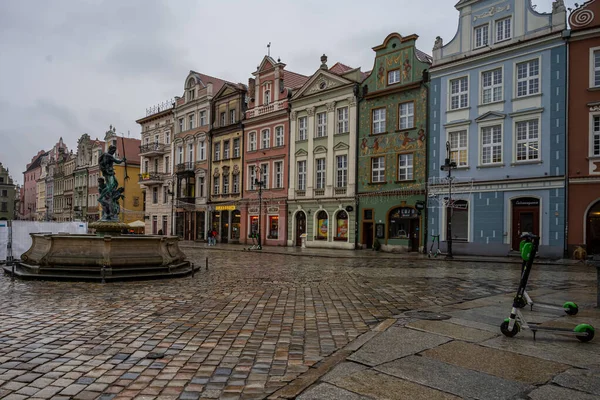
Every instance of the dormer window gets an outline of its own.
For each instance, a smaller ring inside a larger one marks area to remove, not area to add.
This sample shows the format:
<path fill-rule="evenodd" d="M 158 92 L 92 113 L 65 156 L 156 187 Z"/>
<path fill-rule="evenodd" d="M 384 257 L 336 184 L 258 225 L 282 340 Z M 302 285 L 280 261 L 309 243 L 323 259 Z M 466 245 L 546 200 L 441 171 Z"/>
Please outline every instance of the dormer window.
<path fill-rule="evenodd" d="M 193 89 L 188 92 L 188 100 L 190 101 L 194 99 L 195 97 L 195 90 Z"/>
<path fill-rule="evenodd" d="M 266 83 L 264 87 L 264 91 L 263 100 L 264 100 L 263 104 L 266 105 L 270 104 L 271 100 L 271 85 L 270 83 Z"/>
<path fill-rule="evenodd" d="M 497 21 L 496 24 L 496 42 L 504 41 L 507 40 L 511 39 L 511 19 L 510 17 Z"/>
<path fill-rule="evenodd" d="M 400 70 L 394 70 L 388 72 L 388 85 L 394 84 L 400 82 Z"/>
<path fill-rule="evenodd" d="M 475 28 L 475 48 L 478 48 L 483 47 L 488 45 L 489 39 L 489 26 L 490 25 L 486 24 Z"/>
<path fill-rule="evenodd" d="M 225 112 L 221 112 L 220 115 L 220 126 L 225 126 L 226 124 L 226 114 Z"/>

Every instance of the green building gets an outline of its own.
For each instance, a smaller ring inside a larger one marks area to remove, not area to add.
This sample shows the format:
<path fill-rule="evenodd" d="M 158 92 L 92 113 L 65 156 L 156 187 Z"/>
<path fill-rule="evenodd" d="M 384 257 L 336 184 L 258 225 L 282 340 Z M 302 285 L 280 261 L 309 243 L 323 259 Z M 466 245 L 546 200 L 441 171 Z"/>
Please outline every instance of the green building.
<path fill-rule="evenodd" d="M 359 109 L 357 190 L 358 194 L 359 248 L 380 248 L 385 251 L 419 251 L 424 245 L 425 219 L 416 207 L 425 203 L 427 173 L 426 168 L 426 142 L 428 88 L 426 82 L 426 72 L 431 64 L 431 57 L 420 51 L 415 46 L 418 35 L 403 36 L 392 32 L 381 45 L 372 48 L 376 53 L 373 69 L 363 83 Z"/>
<path fill-rule="evenodd" d="M 9 173 L 9 170 L 3 166 L 0 161 L 0 220 L 11 220 L 15 219 L 15 206 L 16 186 L 14 183 L 12 178 Z"/>

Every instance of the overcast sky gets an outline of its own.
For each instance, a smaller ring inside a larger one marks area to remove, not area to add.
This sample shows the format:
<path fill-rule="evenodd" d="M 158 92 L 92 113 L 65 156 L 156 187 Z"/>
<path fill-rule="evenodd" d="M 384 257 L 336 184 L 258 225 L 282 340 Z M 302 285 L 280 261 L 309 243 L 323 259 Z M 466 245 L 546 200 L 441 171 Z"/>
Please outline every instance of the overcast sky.
<path fill-rule="evenodd" d="M 191 69 L 231 81 L 245 83 L 268 50 L 266 46 L 271 41 L 271 55 L 287 64 L 287 69 L 310 76 L 319 68 L 321 54 L 327 54 L 330 66 L 339 61 L 366 71 L 372 68 L 374 53 L 371 48 L 382 43 L 388 33 L 397 32 L 402 35 L 419 34 L 417 46 L 429 54 L 438 35 L 447 43 L 457 30 L 458 13 L 453 6 L 458 0 L 250 0 L 0 0 L 0 161 L 9 168 L 14 179 L 21 184 L 26 165 L 40 149 L 48 150 L 62 136 L 69 148 L 75 150 L 78 138 L 84 133 L 102 139 L 110 124 L 115 125 L 118 132 L 140 138 L 140 129 L 135 120 L 145 115 L 145 108 L 182 94 L 185 77 Z M 534 0 L 538 11 L 550 12 L 552 0 Z M 566 0 L 567 7 L 572 7 L 576 0 Z"/>

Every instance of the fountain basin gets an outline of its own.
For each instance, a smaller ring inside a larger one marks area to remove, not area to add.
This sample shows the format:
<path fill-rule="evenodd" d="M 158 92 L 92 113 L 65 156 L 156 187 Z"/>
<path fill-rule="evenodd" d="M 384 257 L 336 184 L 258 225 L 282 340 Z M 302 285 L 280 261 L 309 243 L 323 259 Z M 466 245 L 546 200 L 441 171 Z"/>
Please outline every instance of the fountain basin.
<path fill-rule="evenodd" d="M 100 236 L 89 234 L 37 234 L 33 233 L 31 248 L 22 255 L 20 260 L 15 262 L 14 268 L 8 265 L 3 267 L 6 272 L 25 279 L 103 280 L 133 280 L 167 278 L 184 276 L 193 273 L 194 267 L 185 257 L 178 245 L 179 238 L 174 236 L 128 235 L 108 235 Z"/>

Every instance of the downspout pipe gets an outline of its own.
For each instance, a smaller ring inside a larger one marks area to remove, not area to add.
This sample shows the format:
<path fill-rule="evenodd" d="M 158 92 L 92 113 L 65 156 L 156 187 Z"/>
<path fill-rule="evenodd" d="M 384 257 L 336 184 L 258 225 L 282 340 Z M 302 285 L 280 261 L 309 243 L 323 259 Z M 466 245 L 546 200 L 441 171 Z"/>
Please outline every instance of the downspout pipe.
<path fill-rule="evenodd" d="M 425 172 L 425 206 L 423 216 L 423 234 L 424 238 L 423 243 L 423 254 L 427 254 L 428 238 L 428 205 L 427 207 L 428 194 L 429 161 L 429 152 L 430 120 L 430 89 L 429 85 L 430 77 L 429 69 L 424 69 L 423 74 L 422 85 L 426 92 L 426 132 L 425 155 L 425 164 L 426 168 Z"/>
<path fill-rule="evenodd" d="M 355 243 L 354 250 L 358 250 L 359 236 L 359 215 L 360 217 L 359 208 L 358 181 L 359 173 L 359 141 L 360 101 L 365 97 L 360 95 L 360 83 L 356 83 L 354 87 L 353 93 L 355 97 L 356 103 L 356 114 L 355 123 L 356 127 L 355 136 L 355 153 L 357 156 L 355 163 L 355 231 Z"/>
<path fill-rule="evenodd" d="M 565 189 L 564 218 L 565 222 L 564 229 L 564 247 L 563 252 L 565 257 L 569 258 L 568 243 L 568 235 L 569 193 L 569 140 L 568 142 L 569 134 L 569 91 L 570 87 L 569 83 L 570 65 L 569 59 L 570 55 L 569 40 L 571 33 L 568 29 L 563 31 L 562 36 L 566 43 L 566 58 L 565 62 L 566 66 L 565 93 L 564 91 L 565 101 L 565 162 L 564 177 L 565 183 L 564 185 Z"/>

